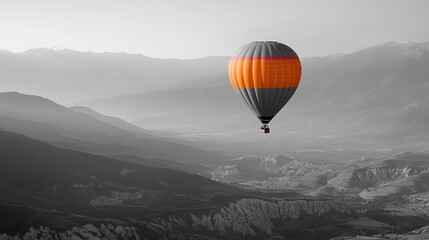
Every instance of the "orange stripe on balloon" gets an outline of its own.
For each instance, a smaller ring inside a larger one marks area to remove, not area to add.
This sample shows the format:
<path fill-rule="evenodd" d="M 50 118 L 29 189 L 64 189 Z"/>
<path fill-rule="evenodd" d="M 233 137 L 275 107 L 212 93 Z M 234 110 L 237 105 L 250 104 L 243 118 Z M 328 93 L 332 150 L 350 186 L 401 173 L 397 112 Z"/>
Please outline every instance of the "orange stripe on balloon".
<path fill-rule="evenodd" d="M 239 60 L 237 59 L 246 60 L 256 59 L 261 60 L 291 60 L 298 59 L 298 56 L 294 55 L 296 56 L 249 56 L 245 57 L 237 56 L 232 57 L 232 60 Z"/>
<path fill-rule="evenodd" d="M 292 59 L 275 59 L 241 58 L 233 58 L 229 63 L 229 78 L 233 88 L 291 88 L 298 87 L 301 75 L 301 65 L 298 58 Z"/>

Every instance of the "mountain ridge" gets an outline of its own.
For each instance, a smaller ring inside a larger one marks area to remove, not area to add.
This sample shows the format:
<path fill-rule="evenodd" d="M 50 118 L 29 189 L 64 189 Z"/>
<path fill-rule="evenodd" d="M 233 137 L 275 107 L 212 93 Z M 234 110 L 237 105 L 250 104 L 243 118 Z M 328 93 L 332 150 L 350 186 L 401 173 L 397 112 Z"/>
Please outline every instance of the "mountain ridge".
<path fill-rule="evenodd" d="M 98 115 L 104 122 L 82 112 L 75 112 L 52 101 L 37 96 L 14 93 L 0 93 L 0 118 L 5 119 L 0 124 L 5 129 L 9 128 L 21 133 L 30 135 L 43 141 L 48 141 L 63 147 L 70 147 L 75 150 L 88 151 L 95 153 L 109 153 L 108 145 L 116 145 L 118 150 L 125 152 L 134 149 L 126 155 L 134 155 L 146 158 L 152 158 L 176 161 L 183 163 L 212 164 L 225 158 L 223 154 L 217 153 L 192 146 L 183 141 L 179 141 L 169 138 L 160 137 L 145 131 L 139 131 L 139 133 L 132 131 L 126 131 L 106 122 L 106 116 L 102 117 Z M 119 121 L 123 124 L 127 123 Z M 113 119 L 108 117 L 109 120 Z"/>

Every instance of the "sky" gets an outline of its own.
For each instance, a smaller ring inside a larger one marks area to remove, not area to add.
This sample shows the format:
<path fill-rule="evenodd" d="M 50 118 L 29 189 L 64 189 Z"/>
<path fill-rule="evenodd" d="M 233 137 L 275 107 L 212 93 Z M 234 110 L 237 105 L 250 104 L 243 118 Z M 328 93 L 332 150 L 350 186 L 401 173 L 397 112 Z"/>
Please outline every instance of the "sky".
<path fill-rule="evenodd" d="M 295 0 L 126 0 L 0 0 L 0 48 L 18 53 L 33 48 L 60 46 L 80 51 L 136 53 L 158 58 L 172 58 L 189 59 L 210 56 L 228 56 L 233 54 L 240 46 L 252 41 L 270 40 L 284 43 L 290 46 L 302 57 L 321 56 L 338 53 L 349 53 L 370 46 L 390 41 L 406 42 L 411 41 L 429 41 L 429 0 Z"/>

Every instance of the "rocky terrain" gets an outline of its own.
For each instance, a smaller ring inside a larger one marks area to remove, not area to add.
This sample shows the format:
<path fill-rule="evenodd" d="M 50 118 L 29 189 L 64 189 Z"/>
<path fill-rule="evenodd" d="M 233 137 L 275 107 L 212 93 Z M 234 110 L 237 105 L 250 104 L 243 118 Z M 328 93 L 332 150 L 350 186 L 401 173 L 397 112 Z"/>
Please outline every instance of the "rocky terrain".
<path fill-rule="evenodd" d="M 217 207 L 205 212 L 197 210 L 185 212 L 170 211 L 166 214 L 156 216 L 130 219 L 94 219 L 87 218 L 78 220 L 81 224 L 75 223 L 68 226 L 57 223 L 51 222 L 49 227 L 34 225 L 26 229 L 15 232 L 10 231 L 0 234 L 0 239 L 99 239 L 115 239 L 119 240 L 130 239 L 193 239 L 197 240 L 210 239 L 328 239 L 365 239 L 362 234 L 374 233 L 374 239 L 406 239 L 410 236 L 415 238 L 409 239 L 422 239 L 427 236 L 428 226 L 412 230 L 401 230 L 393 224 L 387 224 L 380 221 L 366 217 L 354 209 L 349 203 L 332 200 L 315 199 L 275 200 L 241 199 L 241 200 Z M 52 211 L 38 214 L 41 222 L 46 221 L 50 218 L 59 220 L 66 218 L 77 220 L 76 216 L 65 213 Z M 401 231 L 399 235 L 391 232 Z M 116 203 L 116 207 L 120 207 L 121 203 Z M 415 196 L 413 201 L 422 196 Z M 391 238 L 395 236 L 400 238 Z"/>
<path fill-rule="evenodd" d="M 352 236 L 344 236 L 332 238 L 331 240 L 416 240 L 429 239 L 429 226 L 427 226 L 402 234 L 392 233 L 378 234 L 370 236 L 358 236 L 360 235 Z"/>
<path fill-rule="evenodd" d="M 227 161 L 223 161 L 222 165 L 218 166 L 215 170 L 211 171 L 212 179 L 215 180 L 233 183 L 241 182 L 251 180 L 260 180 L 267 179 L 271 177 L 282 176 L 301 176 L 320 171 L 318 164 L 309 161 L 305 161 L 281 155 L 278 156 L 270 156 L 258 157 L 254 156 L 237 158 Z"/>
<path fill-rule="evenodd" d="M 255 236 L 259 233 L 268 236 L 272 235 L 274 230 L 274 225 L 273 221 L 277 220 L 288 221 L 295 220 L 305 216 L 313 216 L 318 217 L 338 214 L 348 216 L 352 215 L 352 210 L 345 205 L 333 201 L 325 200 L 300 200 L 280 201 L 270 202 L 252 199 L 243 199 L 235 203 L 231 203 L 227 206 L 220 208 L 217 212 L 210 215 L 203 215 L 200 219 L 192 214 L 192 226 L 196 229 L 204 228 L 210 231 L 217 232 L 224 236 L 228 230 L 236 234 Z"/>
<path fill-rule="evenodd" d="M 294 189 L 310 195 L 331 196 L 350 193 L 357 194 L 364 199 L 372 199 L 393 196 L 400 196 L 427 192 L 429 188 L 429 154 L 424 152 L 418 153 L 405 152 L 384 157 L 359 159 L 340 164 L 324 162 L 317 162 L 282 156 L 272 157 L 244 157 L 227 161 L 211 172 L 212 178 L 214 180 L 237 184 L 249 188 L 276 191 Z"/>
<path fill-rule="evenodd" d="M 71 229 L 63 231 L 55 231 L 47 227 L 41 226 L 36 229 L 32 227 L 26 232 L 22 234 L 17 234 L 13 236 L 5 234 L 0 235 L 1 240 L 27 240 L 50 239 L 73 240 L 81 239 L 86 240 L 106 239 L 107 240 L 137 240 L 144 239 L 139 236 L 135 228 L 118 225 L 116 227 L 109 223 L 106 227 L 103 223 L 98 227 L 91 224 L 85 224 L 87 225 L 71 227 Z"/>
<path fill-rule="evenodd" d="M 1 169 L 9 169 L 0 175 L 0 190 L 9 194 L 2 196 L 0 204 L 0 231 L 5 239 L 10 236 L 28 239 L 35 236 L 40 239 L 49 235 L 53 238 L 79 237 L 83 239 L 91 239 L 102 238 L 123 239 L 124 234 L 143 239 L 256 239 L 282 236 L 292 239 L 319 236 L 321 240 L 349 233 L 358 234 L 364 229 L 369 233 L 378 233 L 388 231 L 410 231 L 427 223 L 427 194 L 418 193 L 398 199 L 371 203 L 365 203 L 363 199 L 346 199 L 347 195 L 333 194 L 328 198 L 305 196 L 306 192 L 275 191 L 266 193 L 255 191 L 248 191 L 191 174 L 164 168 L 154 168 L 71 150 L 63 149 L 11 132 L 0 132 L 0 154 L 5 157 L 0 163 Z M 315 168 L 316 164 L 307 164 L 310 170 L 290 167 L 297 159 L 282 156 L 278 158 L 257 158 L 232 160 L 236 161 L 251 161 L 248 166 L 270 174 L 280 174 L 286 177 L 295 177 L 304 178 L 316 174 L 324 174 L 324 169 Z M 408 153 L 376 160 L 376 167 L 394 163 L 398 166 L 404 167 L 405 161 L 414 166 L 424 167 L 426 163 L 425 155 Z M 410 218 L 415 220 L 395 222 L 398 217 Z M 407 174 L 387 176 L 399 176 L 393 179 L 407 178 Z M 356 175 L 351 170 L 350 181 Z M 402 206 L 402 214 L 395 208 Z M 297 169 L 298 173 L 294 173 L 291 169 Z M 410 209 L 407 215 L 405 209 Z"/>
<path fill-rule="evenodd" d="M 385 236 L 393 232 L 407 236 L 425 236 L 426 232 L 411 231 L 429 225 L 428 175 L 429 155 L 423 152 L 407 152 L 380 157 L 353 159 L 340 163 L 309 160 L 289 156 L 236 158 L 225 162 L 211 172 L 212 180 L 196 175 L 165 168 L 156 168 L 68 149 L 62 149 L 16 133 L 0 131 L 0 154 L 4 157 L 0 164 L 2 171 L 0 178 L 0 190 L 8 194 L 2 195 L 0 205 L 0 232 L 3 239 L 98 239 L 234 239 L 328 239 L 340 236 Z M 366 197 L 370 191 L 373 197 Z M 230 168 L 234 171 L 223 171 Z"/>

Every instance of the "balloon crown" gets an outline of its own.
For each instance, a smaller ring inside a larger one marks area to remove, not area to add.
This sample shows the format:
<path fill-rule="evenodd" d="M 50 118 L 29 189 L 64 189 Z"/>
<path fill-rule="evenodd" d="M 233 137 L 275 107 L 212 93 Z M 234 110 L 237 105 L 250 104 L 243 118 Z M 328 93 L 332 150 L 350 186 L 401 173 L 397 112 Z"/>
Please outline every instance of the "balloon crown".
<path fill-rule="evenodd" d="M 279 43 L 276 41 L 254 41 L 251 43 Z"/>

